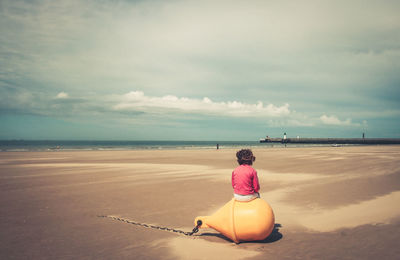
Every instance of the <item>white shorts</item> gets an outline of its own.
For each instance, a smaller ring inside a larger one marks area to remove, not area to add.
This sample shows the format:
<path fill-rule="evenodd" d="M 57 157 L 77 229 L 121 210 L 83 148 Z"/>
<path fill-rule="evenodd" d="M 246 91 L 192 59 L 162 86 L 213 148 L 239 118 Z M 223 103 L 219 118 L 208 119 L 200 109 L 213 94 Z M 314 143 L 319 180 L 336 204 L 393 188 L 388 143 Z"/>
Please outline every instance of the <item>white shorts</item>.
<path fill-rule="evenodd" d="M 235 200 L 240 201 L 250 201 L 256 198 L 260 198 L 260 196 L 258 192 L 256 193 L 245 195 L 238 194 L 234 193 L 234 196 Z"/>

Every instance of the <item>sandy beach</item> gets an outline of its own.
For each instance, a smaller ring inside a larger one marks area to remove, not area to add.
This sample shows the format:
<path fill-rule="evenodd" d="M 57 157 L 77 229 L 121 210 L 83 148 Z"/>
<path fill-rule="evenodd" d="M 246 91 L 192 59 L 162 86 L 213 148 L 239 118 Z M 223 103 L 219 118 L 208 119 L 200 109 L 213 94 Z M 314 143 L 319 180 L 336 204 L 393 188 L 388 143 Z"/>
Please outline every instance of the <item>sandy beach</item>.
<path fill-rule="evenodd" d="M 138 226 L 98 216 L 102 215 L 117 216 L 138 222 L 189 231 L 193 230 L 193 222 L 196 216 L 210 215 L 232 198 L 231 173 L 236 166 L 234 149 L 101 151 L 0 152 L 0 240 L 0 259 L 398 259 L 400 234 L 400 146 L 350 146 L 348 147 L 262 148 L 252 149 L 257 159 L 254 165 L 260 179 L 261 197 L 270 204 L 275 213 L 276 227 L 271 236 L 262 241 L 235 244 L 212 229 L 203 229 L 191 236 Z"/>

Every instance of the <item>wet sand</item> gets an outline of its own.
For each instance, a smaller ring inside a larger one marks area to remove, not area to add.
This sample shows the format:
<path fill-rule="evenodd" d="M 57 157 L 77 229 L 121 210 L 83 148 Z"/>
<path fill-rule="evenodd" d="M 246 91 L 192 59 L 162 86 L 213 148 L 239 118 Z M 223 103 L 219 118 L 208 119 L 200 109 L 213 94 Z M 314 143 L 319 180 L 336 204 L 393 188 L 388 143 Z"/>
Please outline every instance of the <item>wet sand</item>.
<path fill-rule="evenodd" d="M 398 259 L 400 232 L 400 146 L 354 146 L 350 147 L 277 148 L 253 149 L 257 159 L 254 165 L 258 172 L 261 186 L 261 197 L 271 205 L 274 211 L 277 225 L 272 235 L 263 241 L 236 244 L 211 229 L 202 229 L 192 237 L 98 217 L 100 215 L 115 215 L 138 222 L 191 231 L 195 216 L 211 214 L 232 198 L 232 190 L 230 180 L 232 169 L 236 167 L 235 150 L 226 149 L 212 150 L 93 151 L 9 152 L 0 152 L 0 240 L 0 259 L 378 259 Z"/>

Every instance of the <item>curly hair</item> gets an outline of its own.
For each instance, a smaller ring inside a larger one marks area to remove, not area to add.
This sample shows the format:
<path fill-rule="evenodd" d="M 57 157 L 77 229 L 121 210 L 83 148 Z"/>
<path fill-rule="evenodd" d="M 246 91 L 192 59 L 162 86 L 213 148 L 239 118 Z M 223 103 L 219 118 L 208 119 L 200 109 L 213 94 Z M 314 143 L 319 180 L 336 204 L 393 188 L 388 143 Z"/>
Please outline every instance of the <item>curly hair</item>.
<path fill-rule="evenodd" d="M 240 165 L 246 164 L 248 165 L 252 165 L 253 161 L 255 161 L 255 157 L 253 155 L 252 151 L 249 149 L 242 149 L 236 153 L 237 161 L 239 164 Z"/>

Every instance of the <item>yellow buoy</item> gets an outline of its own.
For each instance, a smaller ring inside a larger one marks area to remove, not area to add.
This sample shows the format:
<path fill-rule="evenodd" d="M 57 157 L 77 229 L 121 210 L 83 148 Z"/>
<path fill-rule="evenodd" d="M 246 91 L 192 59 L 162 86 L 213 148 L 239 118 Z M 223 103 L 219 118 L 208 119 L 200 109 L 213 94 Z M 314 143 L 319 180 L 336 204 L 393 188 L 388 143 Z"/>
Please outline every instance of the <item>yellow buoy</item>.
<path fill-rule="evenodd" d="M 267 202 L 259 198 L 257 198 L 251 201 L 245 202 L 237 201 L 233 199 L 227 203 L 215 213 L 210 216 L 200 216 L 195 219 L 195 225 L 201 223 L 200 228 L 212 228 L 216 230 L 237 243 L 245 241 L 251 241 L 262 240 L 268 237 L 271 233 L 274 227 L 275 218 L 272 209 Z"/>

